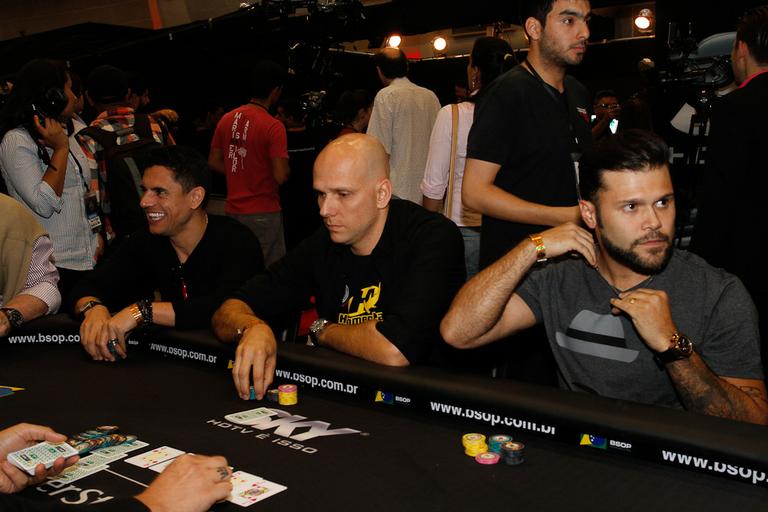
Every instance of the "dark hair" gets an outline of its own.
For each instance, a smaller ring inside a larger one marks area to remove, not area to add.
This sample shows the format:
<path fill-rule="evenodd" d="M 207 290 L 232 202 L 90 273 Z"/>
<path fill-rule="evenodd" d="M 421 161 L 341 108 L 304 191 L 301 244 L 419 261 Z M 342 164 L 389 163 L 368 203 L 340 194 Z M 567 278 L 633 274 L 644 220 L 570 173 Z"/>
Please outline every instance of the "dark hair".
<path fill-rule="evenodd" d="M 77 99 L 83 94 L 83 82 L 80 76 L 75 72 L 69 69 L 69 76 L 71 80 L 71 88 L 72 92 Z"/>
<path fill-rule="evenodd" d="M 250 82 L 249 93 L 253 98 L 260 99 L 266 99 L 275 88 L 283 86 L 287 77 L 287 72 L 285 68 L 273 61 L 267 60 L 260 60 L 255 63 L 251 69 L 250 74 Z"/>
<path fill-rule="evenodd" d="M 339 98 L 335 106 L 336 120 L 341 123 L 345 124 L 354 120 L 361 109 L 367 109 L 373 102 L 374 98 L 370 91 L 363 89 L 356 89 L 344 91 Z"/>
<path fill-rule="evenodd" d="M 481 80 L 481 87 L 485 88 L 496 78 L 516 65 L 517 61 L 513 54 L 512 48 L 505 40 L 494 37 L 481 37 L 475 40 L 471 53 L 471 61 L 473 66 L 477 67 L 480 72 Z"/>
<path fill-rule="evenodd" d="M 91 100 L 99 104 L 106 105 L 124 102 L 129 89 L 128 78 L 125 72 L 115 66 L 107 65 L 102 65 L 93 69 L 86 79 L 86 90 Z"/>
<path fill-rule="evenodd" d="M 744 42 L 749 49 L 750 53 L 757 63 L 763 65 L 768 64 L 768 5 L 762 5 L 748 10 L 742 17 L 737 27 L 736 40 Z"/>
<path fill-rule="evenodd" d="M 594 99 L 593 103 L 596 105 L 601 98 L 610 97 L 614 97 L 618 98 L 618 96 L 614 90 L 610 89 L 604 89 L 599 91 L 594 95 Z"/>
<path fill-rule="evenodd" d="M 612 137 L 603 138 L 596 142 L 592 148 L 585 152 L 579 161 L 579 191 L 582 199 L 596 202 L 597 191 L 602 187 L 602 174 L 607 171 L 624 171 L 639 172 L 654 169 L 668 165 L 669 159 L 669 149 L 667 145 L 658 135 L 645 130 L 631 129 Z"/>
<path fill-rule="evenodd" d="M 140 96 L 148 91 L 148 83 L 141 74 L 135 73 L 127 73 L 127 79 L 128 85 L 132 93 L 138 96 Z"/>
<path fill-rule="evenodd" d="M 153 148 L 142 155 L 142 161 L 145 170 L 150 167 L 155 166 L 165 167 L 173 171 L 175 181 L 182 186 L 182 190 L 186 193 L 199 186 L 204 188 L 206 193 L 202 206 L 204 207 L 207 202 L 211 181 L 211 173 L 206 160 L 197 150 L 184 146 L 174 145 Z"/>
<path fill-rule="evenodd" d="M 542 28 L 546 26 L 546 20 L 547 16 L 554 6 L 555 0 L 523 0 L 521 3 L 521 26 L 525 27 L 525 22 L 530 16 L 541 22 Z"/>
<path fill-rule="evenodd" d="M 406 55 L 401 49 L 395 48 L 387 48 L 374 55 L 373 60 L 374 64 L 379 68 L 384 76 L 391 79 L 405 77 L 408 71 L 408 61 Z"/>
<path fill-rule="evenodd" d="M 45 102 L 46 97 L 50 96 L 51 91 L 57 89 L 63 93 L 68 77 L 68 72 L 64 62 L 47 59 L 34 59 L 25 64 L 15 76 L 13 87 L 0 114 L 0 139 L 10 130 L 20 126 L 27 126 L 28 130 L 33 129 L 31 122 L 32 116 L 31 105 Z M 36 130 L 29 132 L 36 134 Z"/>

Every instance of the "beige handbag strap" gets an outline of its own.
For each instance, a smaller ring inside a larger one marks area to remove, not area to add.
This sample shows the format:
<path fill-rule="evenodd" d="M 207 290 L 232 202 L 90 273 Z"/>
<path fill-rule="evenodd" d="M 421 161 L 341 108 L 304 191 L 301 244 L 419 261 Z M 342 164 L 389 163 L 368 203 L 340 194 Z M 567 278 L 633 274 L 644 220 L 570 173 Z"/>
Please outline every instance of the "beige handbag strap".
<path fill-rule="evenodd" d="M 452 104 L 452 123 L 451 146 L 451 150 L 449 176 L 448 186 L 444 203 L 444 215 L 449 218 L 451 217 L 455 176 L 455 168 L 457 147 L 459 115 L 458 114 L 458 104 Z"/>

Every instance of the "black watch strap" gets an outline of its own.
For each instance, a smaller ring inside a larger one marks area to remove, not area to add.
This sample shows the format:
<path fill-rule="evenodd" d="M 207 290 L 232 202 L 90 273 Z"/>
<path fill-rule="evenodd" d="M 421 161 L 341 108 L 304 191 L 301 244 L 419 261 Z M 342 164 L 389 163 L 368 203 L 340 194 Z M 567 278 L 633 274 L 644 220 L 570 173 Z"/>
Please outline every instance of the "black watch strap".
<path fill-rule="evenodd" d="M 2 307 L 0 309 L 6 316 L 12 329 L 19 328 L 24 322 L 24 317 L 22 313 L 16 309 L 7 307 Z"/>
<path fill-rule="evenodd" d="M 675 332 L 671 339 L 671 345 L 665 352 L 656 352 L 654 358 L 659 365 L 666 365 L 672 362 L 689 358 L 693 352 L 693 344 L 689 338 L 683 334 Z"/>
<path fill-rule="evenodd" d="M 77 311 L 78 315 L 82 320 L 84 317 L 86 312 L 96 306 L 100 305 L 104 306 L 102 302 L 98 300 L 91 300 L 87 302 Z"/>

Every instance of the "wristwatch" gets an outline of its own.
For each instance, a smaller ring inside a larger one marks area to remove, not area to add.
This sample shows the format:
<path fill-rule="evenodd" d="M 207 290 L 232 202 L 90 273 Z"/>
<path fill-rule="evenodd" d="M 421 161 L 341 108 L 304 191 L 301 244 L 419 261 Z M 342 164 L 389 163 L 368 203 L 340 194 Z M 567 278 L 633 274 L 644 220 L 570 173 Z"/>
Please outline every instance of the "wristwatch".
<path fill-rule="evenodd" d="M 2 307 L 0 310 L 5 314 L 8 319 L 11 329 L 15 329 L 21 326 L 24 322 L 24 318 L 21 312 L 14 308 Z"/>
<path fill-rule="evenodd" d="M 656 352 L 654 356 L 657 362 L 663 365 L 679 360 L 689 358 L 693 353 L 694 349 L 692 341 L 682 333 L 676 332 L 671 336 L 671 345 L 665 352 Z"/>
<path fill-rule="evenodd" d="M 96 306 L 102 305 L 103 306 L 102 302 L 98 300 L 90 300 L 83 305 L 77 313 L 80 318 L 80 319 L 84 319 L 85 313 L 89 310 Z"/>
<path fill-rule="evenodd" d="M 309 337 L 311 342 L 313 346 L 319 346 L 320 344 L 318 338 L 322 331 L 330 322 L 323 318 L 319 318 L 310 325 L 309 330 Z"/>

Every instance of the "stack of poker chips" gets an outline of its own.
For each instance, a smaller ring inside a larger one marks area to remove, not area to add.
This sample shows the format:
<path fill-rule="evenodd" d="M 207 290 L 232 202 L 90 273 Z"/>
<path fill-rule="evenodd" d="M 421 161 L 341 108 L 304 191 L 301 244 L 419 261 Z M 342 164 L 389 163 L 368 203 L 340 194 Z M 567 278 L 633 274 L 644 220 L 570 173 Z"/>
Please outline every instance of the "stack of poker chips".
<path fill-rule="evenodd" d="M 120 427 L 114 426 L 101 426 L 72 436 L 66 442 L 78 451 L 79 455 L 83 455 L 97 449 L 133 442 L 138 438 L 134 435 L 125 435 L 117 433 Z"/>
<path fill-rule="evenodd" d="M 490 437 L 489 442 L 489 451 L 500 454 L 502 449 L 502 445 L 513 440 L 512 436 L 504 434 L 497 434 Z"/>
<path fill-rule="evenodd" d="M 278 387 L 278 403 L 281 405 L 294 405 L 298 403 L 297 396 L 297 386 L 292 384 L 285 384 Z"/>
<path fill-rule="evenodd" d="M 465 454 L 472 457 L 475 457 L 483 453 L 488 451 L 488 446 L 486 443 L 486 438 L 483 434 L 475 433 L 470 433 L 463 435 L 462 440 L 463 447 L 465 448 Z"/>
<path fill-rule="evenodd" d="M 523 443 L 515 441 L 510 441 L 501 445 L 501 457 L 504 463 L 511 465 L 520 465 L 524 460 L 524 451 L 525 447 Z"/>
<path fill-rule="evenodd" d="M 269 389 L 267 393 L 267 401 L 275 403 L 279 403 L 279 393 L 278 389 L 274 388 L 276 389 Z"/>

